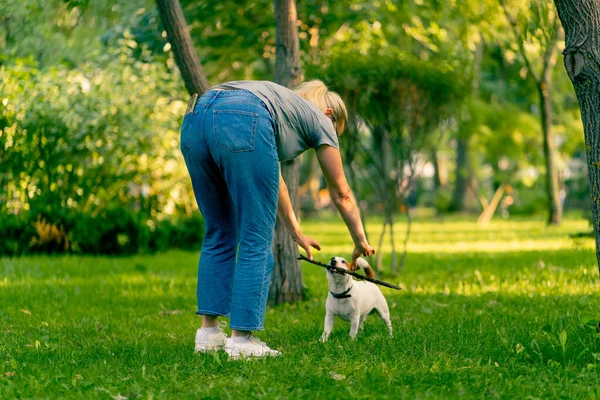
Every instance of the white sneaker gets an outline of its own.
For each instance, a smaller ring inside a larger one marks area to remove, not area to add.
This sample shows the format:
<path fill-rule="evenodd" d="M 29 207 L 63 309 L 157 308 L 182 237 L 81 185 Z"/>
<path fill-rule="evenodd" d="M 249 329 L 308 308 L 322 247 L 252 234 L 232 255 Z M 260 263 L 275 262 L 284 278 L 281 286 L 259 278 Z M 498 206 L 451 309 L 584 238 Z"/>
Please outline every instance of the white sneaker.
<path fill-rule="evenodd" d="M 281 356 L 281 352 L 272 349 L 267 346 L 266 343 L 261 341 L 251 333 L 250 333 L 247 341 L 241 342 L 235 342 L 233 337 L 228 339 L 224 349 L 229 356 L 229 358 L 234 360 L 247 357 L 272 357 Z"/>
<path fill-rule="evenodd" d="M 195 352 L 201 352 L 218 351 L 224 347 L 228 339 L 222 328 L 227 325 L 225 321 L 221 321 L 217 332 L 213 333 L 210 333 L 205 330 L 201 328 L 197 330 L 195 340 Z"/>

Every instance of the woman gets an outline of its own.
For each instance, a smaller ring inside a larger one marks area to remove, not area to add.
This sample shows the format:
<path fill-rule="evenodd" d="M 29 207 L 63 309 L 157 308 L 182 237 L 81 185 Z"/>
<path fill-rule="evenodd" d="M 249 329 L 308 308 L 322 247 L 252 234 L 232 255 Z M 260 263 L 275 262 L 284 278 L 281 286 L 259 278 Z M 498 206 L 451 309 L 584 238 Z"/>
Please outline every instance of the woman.
<path fill-rule="evenodd" d="M 280 354 L 252 335 L 252 331 L 262 330 L 271 272 L 273 266 L 272 245 L 277 214 L 297 242 L 311 258 L 311 247 L 321 250 L 316 240 L 302 233 L 291 204 L 288 191 L 279 171 L 279 162 L 291 160 L 310 148 L 314 148 L 333 200 L 348 228 L 355 245 L 352 257 L 353 263 L 361 255 L 367 256 L 375 253 L 374 248 L 368 244 L 354 198 L 345 178 L 337 138 L 344 131 L 347 121 L 347 111 L 341 98 L 319 81 L 306 82 L 293 91 L 271 82 L 261 81 L 239 81 L 216 85 L 188 108 L 181 131 L 181 149 L 191 178 L 196 200 L 204 217 L 205 233 L 198 270 L 198 314 L 202 316 L 202 327 L 196 332 L 195 351 L 209 351 L 223 348 L 233 359 L 242 356 L 275 356 Z M 231 338 L 227 337 L 218 324 L 218 316 L 230 316 Z"/>

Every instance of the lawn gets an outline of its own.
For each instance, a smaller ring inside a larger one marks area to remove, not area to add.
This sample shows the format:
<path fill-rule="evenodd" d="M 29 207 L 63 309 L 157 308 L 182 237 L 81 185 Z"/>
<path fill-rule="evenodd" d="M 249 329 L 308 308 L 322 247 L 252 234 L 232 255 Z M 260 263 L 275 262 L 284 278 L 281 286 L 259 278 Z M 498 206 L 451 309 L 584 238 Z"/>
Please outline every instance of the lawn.
<path fill-rule="evenodd" d="M 600 289 L 592 239 L 572 239 L 570 235 L 587 230 L 587 222 L 571 217 L 560 228 L 546 228 L 542 220 L 499 220 L 482 229 L 466 217 L 418 220 L 414 225 L 406 266 L 397 277 L 384 273 L 384 279 L 402 285 L 404 291 L 383 290 L 390 304 L 395 333 L 394 339 L 387 337 L 383 323 L 374 315 L 367 319 L 365 329 L 353 343 L 348 340 L 348 323 L 337 320 L 328 344 L 320 344 L 327 290 L 324 270 L 309 264 L 302 265 L 309 298 L 306 302 L 269 309 L 265 330 L 257 335 L 284 353 L 283 358 L 251 362 L 229 361 L 224 354 L 205 355 L 193 353 L 193 338 L 200 321 L 195 314 L 196 252 L 176 252 L 120 258 L 72 256 L 0 259 L 0 398 L 237 398 L 305 398 L 309 399 L 354 398 L 600 398 L 600 337 L 594 326 L 600 319 Z M 304 221 L 304 231 L 320 240 L 324 250 L 314 258 L 325 261 L 333 255 L 348 255 L 352 248 L 339 217 Z M 378 224 L 370 220 L 372 244 L 377 245 Z M 389 248 L 383 246 L 384 263 L 389 263 Z M 397 225 L 399 239 L 405 226 Z"/>

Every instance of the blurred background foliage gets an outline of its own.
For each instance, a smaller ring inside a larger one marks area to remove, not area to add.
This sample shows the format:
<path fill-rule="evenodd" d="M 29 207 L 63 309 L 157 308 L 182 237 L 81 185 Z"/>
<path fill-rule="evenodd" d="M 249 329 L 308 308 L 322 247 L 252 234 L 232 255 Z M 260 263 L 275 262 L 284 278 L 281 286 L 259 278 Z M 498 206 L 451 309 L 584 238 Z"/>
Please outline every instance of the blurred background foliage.
<path fill-rule="evenodd" d="M 198 248 L 203 227 L 179 150 L 179 128 L 188 98 L 153 1 L 9 0 L 0 2 L 0 228 L 5 238 L 0 245 L 0 254 L 66 251 L 113 254 L 160 250 L 170 247 Z M 505 1 L 522 34 L 516 37 L 498 0 L 415 0 L 411 1 L 297 0 L 298 22 L 304 79 L 320 78 L 343 96 L 351 114 L 351 125 L 340 141 L 348 175 L 365 215 L 383 214 L 385 223 L 393 224 L 393 215 L 419 207 L 434 208 L 438 214 L 450 212 L 483 213 L 502 187 L 498 208 L 500 215 L 543 213 L 547 208 L 538 93 L 520 49 L 537 65 L 544 51 L 553 10 L 542 0 Z M 239 79 L 273 79 L 275 56 L 275 19 L 271 0 L 180 1 L 210 84 Z M 552 121 L 562 201 L 566 209 L 589 209 L 583 135 L 577 100 L 560 61 L 552 69 Z M 304 214 L 331 208 L 312 152 L 302 156 L 301 193 Z M 556 52 L 564 45 L 558 40 Z"/>

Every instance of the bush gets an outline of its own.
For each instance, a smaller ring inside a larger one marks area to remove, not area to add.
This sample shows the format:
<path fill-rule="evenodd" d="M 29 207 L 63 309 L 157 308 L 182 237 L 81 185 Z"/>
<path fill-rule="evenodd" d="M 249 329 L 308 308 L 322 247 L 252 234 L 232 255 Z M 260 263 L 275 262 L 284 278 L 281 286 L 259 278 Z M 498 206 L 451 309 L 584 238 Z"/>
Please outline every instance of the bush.
<path fill-rule="evenodd" d="M 140 236 L 144 229 L 140 220 L 135 217 L 133 213 L 119 209 L 112 209 L 93 217 L 89 216 L 82 216 L 74 225 L 70 231 L 69 235 L 72 243 L 72 251 L 80 253 L 102 254 L 109 255 L 117 255 L 132 254 L 140 251 Z"/>
<path fill-rule="evenodd" d="M 202 244 L 202 240 L 204 235 L 204 224 L 202 216 L 199 212 L 195 212 L 191 218 L 181 218 L 175 221 L 175 225 L 173 225 L 170 240 L 170 247 L 186 250 L 199 250 Z"/>
<path fill-rule="evenodd" d="M 548 202 L 543 179 L 538 179 L 532 187 L 528 187 L 518 183 L 515 185 L 513 193 L 514 203 L 509 210 L 512 215 L 530 215 L 543 214 L 547 212 Z"/>
<path fill-rule="evenodd" d="M 138 61 L 132 57 L 130 48 L 111 50 L 103 62 L 90 62 L 72 68 L 62 65 L 42 68 L 30 59 L 18 59 L 0 65 L 0 175 L 0 213 L 17 214 L 43 209 L 54 216 L 66 209 L 95 214 L 107 207 L 134 209 L 160 217 L 161 212 L 192 204 L 191 188 L 179 148 L 179 130 L 186 103 L 178 98 L 181 89 L 179 81 L 172 79 L 171 70 L 160 63 Z"/>
<path fill-rule="evenodd" d="M 63 225 L 57 225 L 47 221 L 39 215 L 34 225 L 36 231 L 36 235 L 32 237 L 29 245 L 31 249 L 42 252 L 50 253 L 66 251 L 70 250 L 70 242 L 66 231 L 65 230 Z"/>
<path fill-rule="evenodd" d="M 36 235 L 35 227 L 30 222 L 15 215 L 7 215 L 0 221 L 0 231 L 2 232 L 3 240 L 0 240 L 0 255 L 12 256 L 16 255 L 20 255 L 28 252 L 31 239 Z"/>
<path fill-rule="evenodd" d="M 133 211 L 120 208 L 106 210 L 97 215 L 64 213 L 52 216 L 47 213 L 31 213 L 19 215 L 9 215 L 0 221 L 0 229 L 3 233 L 4 240 L 0 241 L 0 256 L 15 256 L 30 253 L 65 253 L 63 252 L 101 255 L 126 255 L 141 252 L 152 253 L 173 248 L 188 250 L 200 250 L 204 233 L 202 216 L 198 211 L 191 217 L 181 217 L 171 220 L 167 219 L 160 221 L 149 218 Z"/>
<path fill-rule="evenodd" d="M 436 191 L 434 195 L 434 206 L 438 214 L 442 214 L 450 212 L 451 207 L 452 203 L 452 193 L 448 188 L 443 188 Z"/>

